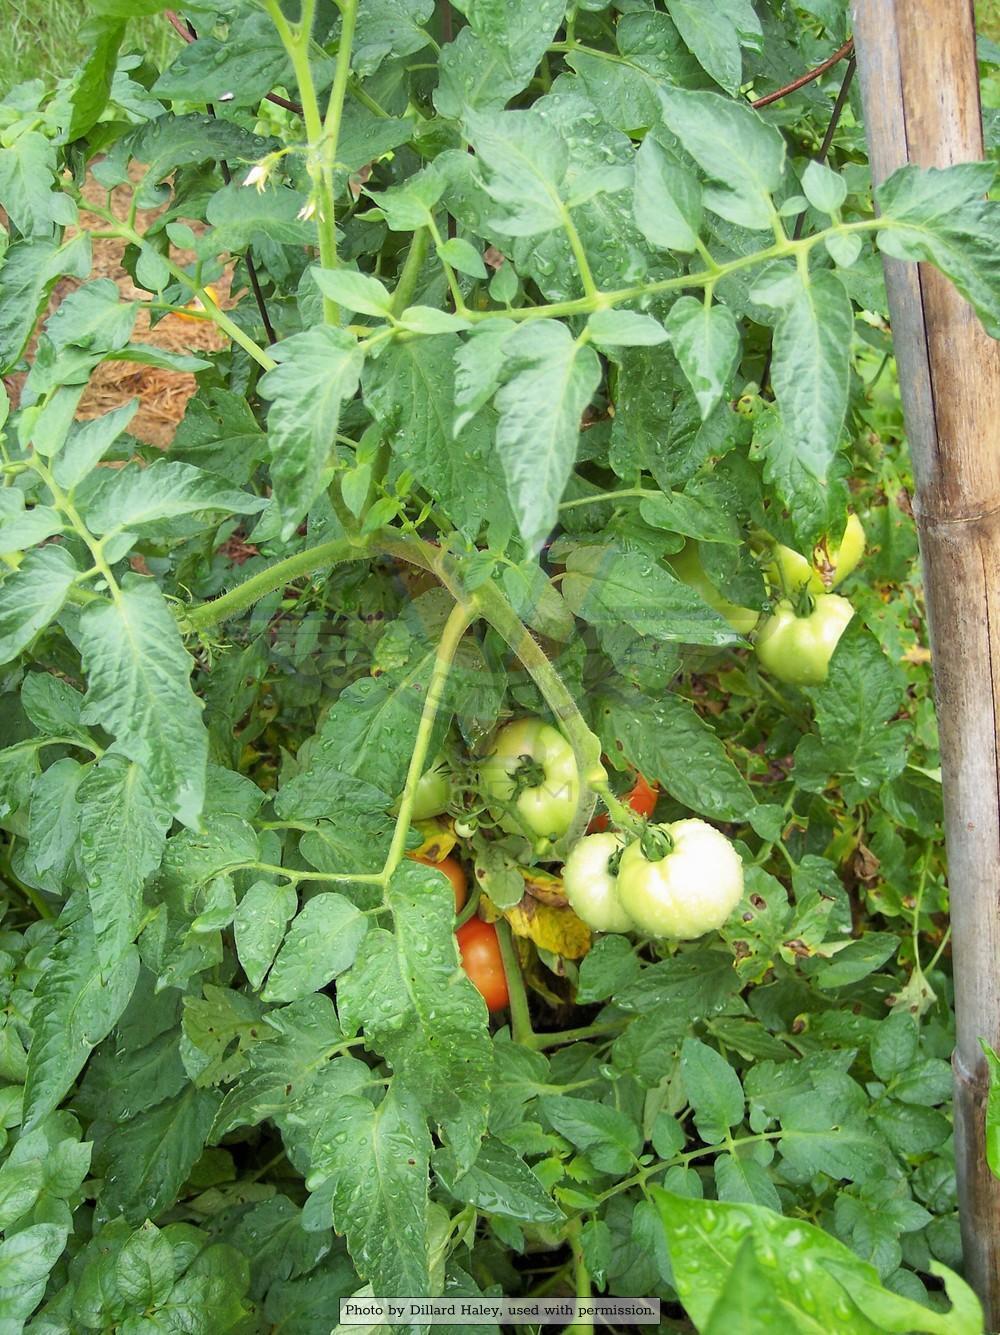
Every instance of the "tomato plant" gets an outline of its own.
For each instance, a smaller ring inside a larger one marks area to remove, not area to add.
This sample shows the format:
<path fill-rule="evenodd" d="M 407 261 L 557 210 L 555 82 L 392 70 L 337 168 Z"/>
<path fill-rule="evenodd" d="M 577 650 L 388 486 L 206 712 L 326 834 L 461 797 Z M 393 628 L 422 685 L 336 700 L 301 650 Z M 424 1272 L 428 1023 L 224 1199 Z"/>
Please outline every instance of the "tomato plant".
<path fill-rule="evenodd" d="M 482 995 L 490 1012 L 502 1009 L 508 1005 L 509 994 L 496 927 L 474 916 L 459 928 L 456 933 L 463 968 L 471 981 Z"/>
<path fill-rule="evenodd" d="M 751 1308 L 772 1324 L 979 1334 L 979 1312 L 961 1277 L 949 1063 L 954 1023 L 938 746 L 906 446 L 881 263 L 936 265 L 993 335 L 1000 331 L 992 162 L 899 170 L 873 190 L 843 2 L 515 0 L 224 0 L 181 7 L 89 0 L 82 62 L 4 90 L 0 118 L 0 1220 L 3 1330 L 48 1335 L 169 1329 L 326 1335 L 350 1295 L 659 1298 L 665 1328 L 733 1329 Z"/>

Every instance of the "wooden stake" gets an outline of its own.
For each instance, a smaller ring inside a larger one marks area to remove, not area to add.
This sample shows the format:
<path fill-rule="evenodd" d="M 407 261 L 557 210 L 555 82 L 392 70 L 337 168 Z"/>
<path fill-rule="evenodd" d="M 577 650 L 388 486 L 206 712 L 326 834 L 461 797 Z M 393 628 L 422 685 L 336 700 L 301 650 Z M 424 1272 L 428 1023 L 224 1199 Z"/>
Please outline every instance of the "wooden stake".
<path fill-rule="evenodd" d="M 945 278 L 932 268 L 887 260 L 884 264 L 906 424 L 916 480 L 915 506 L 928 605 L 941 745 L 952 921 L 957 1036 L 954 1055 L 956 1152 L 965 1271 L 985 1306 L 987 1329 L 1000 1330 L 1000 1184 L 985 1162 L 985 1108 L 988 1079 L 979 1039 L 1000 1042 L 1000 762 L 998 758 L 998 708 L 1000 704 L 1000 345 L 986 335 L 972 311 Z M 873 174 L 876 184 L 906 162 L 939 167 L 984 156 L 972 0 L 853 0 L 856 49 Z"/>

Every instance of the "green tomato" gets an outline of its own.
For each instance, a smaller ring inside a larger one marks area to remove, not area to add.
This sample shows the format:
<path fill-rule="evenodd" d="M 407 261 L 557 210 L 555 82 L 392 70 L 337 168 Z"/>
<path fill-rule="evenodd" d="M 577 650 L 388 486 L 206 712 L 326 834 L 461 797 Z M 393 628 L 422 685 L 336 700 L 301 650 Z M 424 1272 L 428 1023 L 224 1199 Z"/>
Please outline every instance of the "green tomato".
<path fill-rule="evenodd" d="M 431 766 L 419 779 L 414 796 L 410 820 L 417 821 L 429 819 L 445 811 L 451 799 L 452 793 L 452 785 L 443 757 L 438 756 Z"/>
<path fill-rule="evenodd" d="M 837 594 L 814 596 L 812 610 L 807 616 L 797 616 L 792 602 L 782 599 L 758 632 L 755 647 L 760 662 L 769 672 L 780 680 L 793 685 L 818 685 L 826 680 L 829 663 L 838 642 L 854 614 L 853 605 Z"/>
<path fill-rule="evenodd" d="M 624 841 L 619 835 L 608 832 L 584 837 L 576 843 L 566 861 L 563 871 L 563 888 L 570 905 L 579 917 L 593 929 L 602 932 L 626 932 L 635 930 L 635 925 L 620 903 L 616 874 L 609 869 L 609 861 L 624 848 Z"/>
<path fill-rule="evenodd" d="M 645 857 L 641 839 L 627 845 L 619 865 L 618 888 L 621 904 L 641 932 L 654 936 L 688 941 L 723 926 L 744 894 L 742 862 L 732 843 L 720 832 L 702 820 L 692 818 L 650 828 L 652 832 L 666 833 L 670 850 L 657 860 Z"/>
<path fill-rule="evenodd" d="M 759 613 L 753 609 L 736 604 L 725 598 L 710 580 L 701 563 L 696 542 L 688 541 L 683 549 L 668 559 L 679 579 L 700 595 L 705 602 L 722 616 L 738 634 L 747 635 L 752 631 L 759 619 Z"/>
<path fill-rule="evenodd" d="M 532 840 L 536 853 L 542 854 L 568 831 L 577 809 L 579 793 L 579 775 L 572 747 L 557 729 L 539 719 L 527 718 L 508 724 L 497 734 L 490 753 L 480 768 L 482 790 L 487 802 L 505 806 L 497 815 L 498 824 L 508 832 L 524 834 Z"/>
<path fill-rule="evenodd" d="M 768 572 L 774 586 L 787 596 L 793 596 L 804 587 L 811 593 L 824 594 L 837 587 L 859 564 L 865 549 L 865 531 L 856 514 L 851 513 L 848 517 L 844 534 L 839 545 L 831 546 L 827 538 L 822 539 L 813 550 L 811 560 L 786 546 L 777 545 Z"/>

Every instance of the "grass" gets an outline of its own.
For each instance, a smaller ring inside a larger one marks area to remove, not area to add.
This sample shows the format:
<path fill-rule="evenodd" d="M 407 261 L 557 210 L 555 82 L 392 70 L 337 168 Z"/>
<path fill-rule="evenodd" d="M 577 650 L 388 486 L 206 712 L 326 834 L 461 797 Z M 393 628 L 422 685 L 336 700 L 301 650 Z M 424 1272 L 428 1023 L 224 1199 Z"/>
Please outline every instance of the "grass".
<path fill-rule="evenodd" d="M 0 61 L 0 97 L 21 81 L 40 77 L 51 84 L 61 77 L 69 77 L 78 69 L 87 52 L 87 43 L 81 39 L 80 31 L 88 16 L 89 8 L 85 0 L 0 0 L 0 30 L 3 34 L 3 55 Z M 161 65 L 179 44 L 162 14 L 130 21 L 123 45 L 124 50 L 145 51 L 156 65 Z"/>

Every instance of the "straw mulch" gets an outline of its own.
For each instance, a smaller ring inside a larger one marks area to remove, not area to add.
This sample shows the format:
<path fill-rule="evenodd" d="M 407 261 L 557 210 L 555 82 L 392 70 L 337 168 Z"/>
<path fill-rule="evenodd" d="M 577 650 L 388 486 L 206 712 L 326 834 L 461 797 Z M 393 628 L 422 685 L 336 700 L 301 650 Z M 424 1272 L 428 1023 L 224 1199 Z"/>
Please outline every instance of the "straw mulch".
<path fill-rule="evenodd" d="M 167 449 L 196 386 L 193 375 L 123 361 L 103 362 L 95 372 L 77 410 L 78 419 L 94 419 L 138 395 L 141 405 L 129 428 L 139 440 Z M 186 320 L 169 314 L 151 327 L 149 310 L 139 310 L 132 340 L 180 353 L 215 352 L 224 346 L 227 338 L 208 320 Z M 117 284 L 125 301 L 148 300 L 151 294 L 136 288 L 121 264 L 125 243 L 114 238 L 94 238 L 92 278 L 109 278 Z M 67 295 L 81 285 L 79 280 L 66 278 L 56 285 L 46 313 L 50 315 Z M 223 307 L 233 306 L 230 271 L 212 284 Z M 130 192 L 123 186 L 112 194 L 116 215 L 127 217 Z M 84 197 L 103 204 L 107 191 L 90 179 L 84 189 Z M 5 382 L 15 405 L 24 376 L 12 376 Z M 104 225 L 101 219 L 81 211 L 81 223 L 86 227 L 99 229 Z M 188 252 L 173 248 L 172 259 L 184 265 L 194 257 Z M 139 213 L 136 226 L 141 232 L 155 216 L 155 212 Z M 143 170 L 135 163 L 136 176 Z"/>

